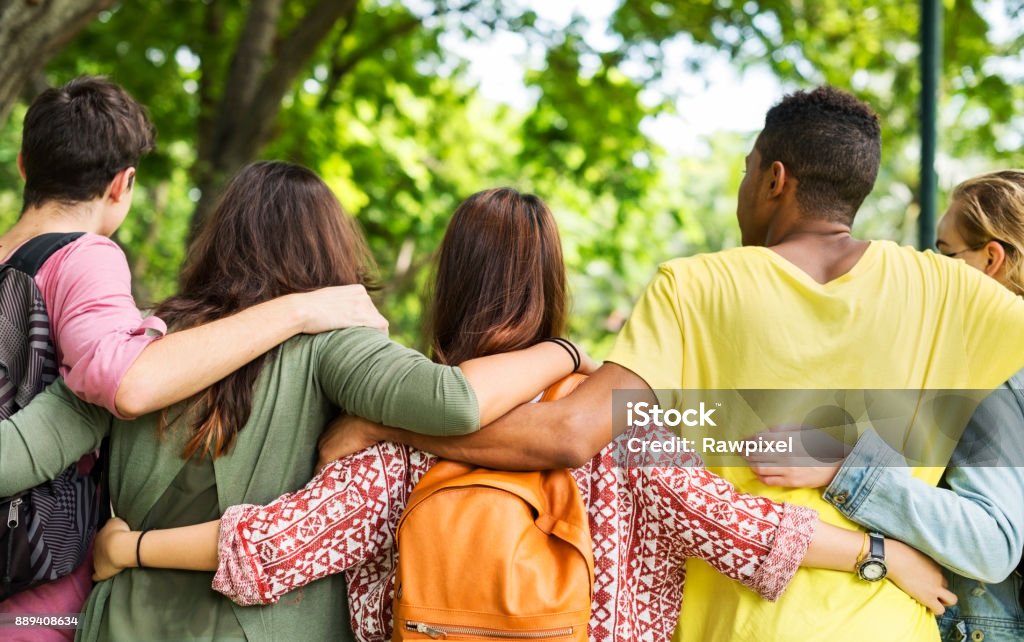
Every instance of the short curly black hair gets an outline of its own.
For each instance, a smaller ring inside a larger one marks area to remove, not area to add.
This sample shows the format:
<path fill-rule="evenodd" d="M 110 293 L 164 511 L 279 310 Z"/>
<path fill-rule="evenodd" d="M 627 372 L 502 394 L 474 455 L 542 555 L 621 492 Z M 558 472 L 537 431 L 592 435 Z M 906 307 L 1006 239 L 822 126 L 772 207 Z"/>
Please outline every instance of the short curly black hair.
<path fill-rule="evenodd" d="M 874 185 L 880 165 L 881 131 L 878 115 L 865 103 L 847 92 L 827 85 L 808 91 L 798 91 L 785 97 L 767 112 L 764 128 L 755 145 L 761 156 L 761 167 L 765 168 L 775 161 L 781 162 L 789 174 L 797 179 L 796 200 L 804 214 L 849 224 Z"/>

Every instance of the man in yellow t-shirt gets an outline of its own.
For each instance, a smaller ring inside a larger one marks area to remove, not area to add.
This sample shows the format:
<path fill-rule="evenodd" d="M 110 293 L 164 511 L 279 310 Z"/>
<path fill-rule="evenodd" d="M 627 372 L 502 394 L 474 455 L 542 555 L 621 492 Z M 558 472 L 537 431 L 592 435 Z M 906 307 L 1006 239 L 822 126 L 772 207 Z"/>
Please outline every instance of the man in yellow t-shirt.
<path fill-rule="evenodd" d="M 879 165 L 880 136 L 877 117 L 867 106 L 839 90 L 821 88 L 788 96 L 768 113 L 764 129 L 746 160 L 746 173 L 739 190 L 737 214 L 746 247 L 672 261 L 661 266 L 619 337 L 609 360 L 639 375 L 652 389 L 911 389 L 996 388 L 1024 365 L 1024 302 L 961 262 L 883 242 L 858 241 L 849 234 L 855 213 L 872 188 Z M 813 639 L 834 642 L 872 640 L 910 641 L 939 640 L 934 616 L 888 581 L 869 582 L 852 573 L 801 568 L 778 604 L 769 603 L 712 570 L 705 562 L 689 560 L 677 639 L 782 641 Z M 814 489 L 783 489 L 762 485 L 746 466 L 714 470 L 744 491 L 815 508 L 824 521 L 855 529 Z M 934 485 L 942 471 L 935 468 L 914 472 Z"/>
<path fill-rule="evenodd" d="M 1024 366 L 1024 301 L 962 262 L 886 242 L 857 240 L 849 234 L 855 214 L 875 183 L 880 161 L 880 129 L 877 116 L 855 97 L 829 87 L 789 95 L 767 113 L 765 125 L 746 160 L 746 174 L 739 189 L 737 215 L 745 247 L 665 262 L 636 305 L 607 362 L 570 396 L 556 402 L 524 405 L 472 436 L 423 443 L 392 430 L 387 436 L 451 458 L 495 468 L 534 469 L 582 465 L 625 427 L 612 419 L 613 391 L 651 388 L 676 397 L 682 389 L 992 389 Z M 789 642 L 796 640 L 921 642 L 938 640 L 936 621 L 929 611 L 886 580 L 868 581 L 848 572 L 801 568 L 778 603 L 769 602 L 693 559 L 689 563 L 677 639 L 696 642 L 721 641 Z M 744 491 L 815 508 L 824 521 L 862 531 L 846 520 L 814 490 L 766 487 L 745 466 L 716 470 Z M 936 485 L 941 469 L 915 470 L 916 475 Z"/>

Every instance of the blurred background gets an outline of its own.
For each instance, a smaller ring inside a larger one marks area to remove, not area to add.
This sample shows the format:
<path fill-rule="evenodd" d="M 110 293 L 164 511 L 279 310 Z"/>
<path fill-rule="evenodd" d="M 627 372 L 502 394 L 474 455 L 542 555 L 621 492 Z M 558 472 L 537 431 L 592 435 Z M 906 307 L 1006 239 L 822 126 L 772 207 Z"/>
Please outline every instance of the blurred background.
<path fill-rule="evenodd" d="M 916 243 L 919 211 L 919 4 L 902 0 L 665 0 L 132 0 L 0 0 L 0 225 L 11 225 L 22 207 L 16 160 L 26 105 L 41 90 L 84 73 L 109 75 L 148 107 L 158 129 L 158 151 L 141 162 L 134 208 L 116 238 L 128 254 L 140 306 L 171 295 L 192 228 L 210 211 L 225 180 L 249 161 L 268 157 L 299 162 L 320 172 L 364 229 L 381 269 L 380 305 L 397 339 L 421 348 L 422 297 L 436 246 L 457 203 L 479 189 L 509 184 L 547 200 L 560 223 L 574 298 L 571 333 L 600 358 L 658 263 L 668 258 L 738 245 L 734 200 L 746 155 L 769 107 L 788 91 L 826 83 L 851 90 L 874 106 L 882 118 L 884 145 L 881 175 L 854 228 L 859 235 Z M 944 0 L 938 112 L 938 211 L 952 185 L 978 172 L 1024 164 L 1024 0 Z"/>

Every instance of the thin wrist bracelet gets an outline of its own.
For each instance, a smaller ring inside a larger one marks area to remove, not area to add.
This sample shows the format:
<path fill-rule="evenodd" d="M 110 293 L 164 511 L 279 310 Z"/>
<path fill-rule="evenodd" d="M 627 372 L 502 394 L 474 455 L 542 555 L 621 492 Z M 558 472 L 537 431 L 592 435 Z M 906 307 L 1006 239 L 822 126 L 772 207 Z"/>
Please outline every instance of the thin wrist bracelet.
<path fill-rule="evenodd" d="M 581 365 L 581 357 L 578 350 L 572 342 L 560 337 L 550 337 L 541 340 L 541 342 L 551 342 L 562 347 L 570 356 L 574 364 L 573 372 L 577 372 Z"/>
<path fill-rule="evenodd" d="M 136 549 L 136 558 L 137 568 L 146 568 L 141 561 L 141 557 L 140 553 L 141 549 L 141 542 L 144 536 L 151 529 L 144 529 L 140 534 L 137 540 Z"/>

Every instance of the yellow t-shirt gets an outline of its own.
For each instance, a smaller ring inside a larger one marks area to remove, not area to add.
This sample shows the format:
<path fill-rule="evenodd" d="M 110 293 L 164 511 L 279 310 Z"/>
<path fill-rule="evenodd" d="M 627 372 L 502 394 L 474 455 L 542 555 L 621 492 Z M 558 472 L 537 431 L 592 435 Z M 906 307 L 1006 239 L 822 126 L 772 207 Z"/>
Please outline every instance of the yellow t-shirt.
<path fill-rule="evenodd" d="M 652 389 L 992 389 L 1024 366 L 1024 301 L 965 263 L 888 242 L 872 242 L 851 272 L 823 285 L 768 248 L 750 247 L 673 260 L 663 265 L 639 301 L 608 359 L 637 373 Z M 939 640 L 934 616 L 889 581 L 865 582 L 853 573 L 801 568 L 779 602 L 772 604 L 698 560 L 688 560 L 682 613 L 675 639 L 697 642 L 824 640 L 835 642 Z M 820 489 L 780 489 L 761 485 L 747 467 L 732 467 L 715 470 L 743 491 L 814 508 L 825 522 L 860 530 L 820 497 Z M 941 469 L 915 469 L 916 475 L 936 485 Z"/>

